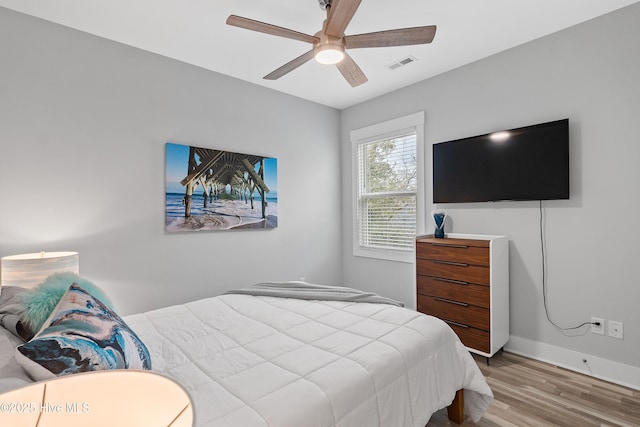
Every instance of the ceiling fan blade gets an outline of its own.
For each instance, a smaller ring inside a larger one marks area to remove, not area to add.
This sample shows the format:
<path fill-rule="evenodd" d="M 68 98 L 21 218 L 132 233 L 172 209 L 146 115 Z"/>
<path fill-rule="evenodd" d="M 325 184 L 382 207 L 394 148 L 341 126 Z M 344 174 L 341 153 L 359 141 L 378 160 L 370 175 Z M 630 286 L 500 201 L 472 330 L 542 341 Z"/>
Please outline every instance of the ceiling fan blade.
<path fill-rule="evenodd" d="M 311 50 L 296 58 L 275 70 L 269 74 L 263 77 L 263 79 L 271 80 L 275 80 L 294 70 L 305 63 L 314 58 L 314 52 L 315 51 Z"/>
<path fill-rule="evenodd" d="M 262 22 L 234 15 L 230 15 L 225 22 L 229 25 L 234 26 L 250 30 L 286 38 L 298 40 L 310 43 L 314 43 L 320 40 L 318 37 L 309 35 L 285 28 Z"/>
<path fill-rule="evenodd" d="M 390 30 L 347 36 L 345 36 L 345 47 L 349 49 L 360 48 L 385 47 L 424 44 L 431 43 L 435 36 L 436 30 L 436 25 L 410 28 Z"/>
<path fill-rule="evenodd" d="M 326 34 L 339 38 L 343 36 L 346 29 L 349 23 L 353 17 L 362 0 L 333 0 L 330 6 L 327 21 L 326 30 Z"/>
<path fill-rule="evenodd" d="M 358 86 L 367 82 L 368 80 L 364 73 L 351 57 L 345 53 L 344 59 L 340 62 L 336 64 L 337 67 L 341 73 L 351 86 L 354 87 Z"/>

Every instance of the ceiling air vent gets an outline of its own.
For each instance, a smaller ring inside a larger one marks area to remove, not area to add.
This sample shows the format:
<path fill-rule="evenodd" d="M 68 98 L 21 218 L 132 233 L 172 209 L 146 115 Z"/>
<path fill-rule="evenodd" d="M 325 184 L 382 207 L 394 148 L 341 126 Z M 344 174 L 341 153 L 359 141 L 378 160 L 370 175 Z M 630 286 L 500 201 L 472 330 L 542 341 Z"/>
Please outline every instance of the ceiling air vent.
<path fill-rule="evenodd" d="M 386 66 L 388 69 L 393 70 L 397 69 L 401 67 L 409 64 L 418 60 L 416 58 L 412 56 L 408 56 L 408 57 L 402 59 Z"/>

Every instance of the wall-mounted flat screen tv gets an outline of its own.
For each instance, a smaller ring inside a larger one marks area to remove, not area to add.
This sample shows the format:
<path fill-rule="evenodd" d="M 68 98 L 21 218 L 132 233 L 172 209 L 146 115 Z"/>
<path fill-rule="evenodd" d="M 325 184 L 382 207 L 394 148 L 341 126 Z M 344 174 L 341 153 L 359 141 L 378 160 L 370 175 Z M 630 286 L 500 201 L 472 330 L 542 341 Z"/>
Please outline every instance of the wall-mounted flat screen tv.
<path fill-rule="evenodd" d="M 510 200 L 542 200 L 569 199 L 569 119 L 564 119 L 556 121 L 434 144 L 433 149 L 433 203 L 459 203 Z"/>

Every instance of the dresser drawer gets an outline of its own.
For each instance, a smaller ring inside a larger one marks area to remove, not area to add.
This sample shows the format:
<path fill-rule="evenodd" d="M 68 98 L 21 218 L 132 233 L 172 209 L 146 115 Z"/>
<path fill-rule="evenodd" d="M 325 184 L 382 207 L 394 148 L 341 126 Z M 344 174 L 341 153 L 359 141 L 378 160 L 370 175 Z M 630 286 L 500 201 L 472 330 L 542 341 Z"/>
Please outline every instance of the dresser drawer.
<path fill-rule="evenodd" d="M 490 333 L 482 330 L 470 327 L 462 326 L 449 322 L 447 322 L 457 335 L 465 346 L 484 352 L 490 352 Z"/>
<path fill-rule="evenodd" d="M 448 279 L 417 275 L 417 293 L 419 294 L 438 297 L 446 299 L 458 301 L 490 309 L 490 287 L 486 285 L 479 285 L 465 282 L 453 281 Z"/>
<path fill-rule="evenodd" d="M 432 239 L 427 243 L 420 242 L 417 246 L 416 253 L 416 257 L 420 259 L 427 259 L 449 261 L 455 260 L 457 262 L 475 265 L 490 266 L 490 255 L 487 241 L 480 241 L 470 242 L 466 240 L 450 239 L 446 239 L 447 243 L 431 242 L 434 240 L 446 240 L 444 239 Z M 480 246 L 472 246 L 469 244 L 482 245 Z"/>
<path fill-rule="evenodd" d="M 421 295 L 417 295 L 417 305 L 418 311 L 443 319 L 474 327 L 488 331 L 490 328 L 490 312 L 487 308 L 478 307 L 459 302 L 442 299 L 437 297 Z"/>
<path fill-rule="evenodd" d="M 417 274 L 450 279 L 477 284 L 490 285 L 490 268 L 485 266 L 480 266 L 463 263 L 450 261 L 442 261 L 427 259 L 417 259 Z"/>

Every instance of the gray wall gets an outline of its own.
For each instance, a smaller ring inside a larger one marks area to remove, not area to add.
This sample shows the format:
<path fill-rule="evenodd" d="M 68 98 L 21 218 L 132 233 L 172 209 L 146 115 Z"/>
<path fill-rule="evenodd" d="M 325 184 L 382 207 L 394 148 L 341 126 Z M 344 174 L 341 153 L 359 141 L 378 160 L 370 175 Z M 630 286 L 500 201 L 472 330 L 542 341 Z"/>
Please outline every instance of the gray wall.
<path fill-rule="evenodd" d="M 414 265 L 352 257 L 351 243 L 351 146 L 347 135 L 352 130 L 422 110 L 426 111 L 426 153 L 434 142 L 567 117 L 571 118 L 571 200 L 545 202 L 550 310 L 555 322 L 568 326 L 588 320 L 592 315 L 625 322 L 625 340 L 585 334 L 570 338 L 550 327 L 542 307 L 541 274 L 537 202 L 509 202 L 444 206 L 452 218 L 448 231 L 507 235 L 510 239 L 512 336 L 583 352 L 638 367 L 640 287 L 635 272 L 640 225 L 636 218 L 639 210 L 640 106 L 640 60 L 635 43 L 640 37 L 640 4 L 422 82 L 341 112 L 0 8 L 0 256 L 43 250 L 78 250 L 81 254 L 81 273 L 105 289 L 125 314 L 195 299 L 259 281 L 305 278 L 320 283 L 340 283 L 374 291 L 411 303 L 414 291 Z M 278 157 L 279 165 L 279 227 L 274 230 L 172 234 L 164 233 L 164 143 L 168 141 Z"/>
<path fill-rule="evenodd" d="M 431 144 L 443 141 L 564 118 L 570 118 L 571 200 L 544 202 L 548 260 L 548 295 L 551 318 L 562 326 L 572 326 L 589 320 L 593 316 L 625 322 L 624 340 L 590 334 L 585 327 L 574 333 L 561 333 L 547 322 L 543 306 L 538 202 L 510 202 L 437 205 L 449 212 L 448 232 L 507 235 L 510 239 L 511 335 L 639 367 L 640 284 L 637 273 L 640 199 L 640 146 L 638 142 L 640 134 L 640 57 L 637 46 L 640 35 L 640 3 L 608 15 L 471 64 L 342 111 L 344 281 L 352 286 L 374 290 L 404 301 L 412 301 L 414 289 L 414 265 L 352 257 L 351 192 L 351 145 L 348 134 L 351 130 L 421 110 L 426 112 L 426 164 L 431 165 Z M 431 192 L 431 170 L 427 169 L 427 191 Z M 428 193 L 426 213 L 435 208 Z"/>
<path fill-rule="evenodd" d="M 341 278 L 340 235 L 340 156 L 338 111 L 208 71 L 0 8 L 0 256 L 44 250 L 79 250 L 81 274 L 105 289 L 122 313 L 127 314 L 220 293 L 228 289 L 266 280 L 294 280 L 303 276 L 318 283 L 339 283 Z M 278 162 L 279 227 L 272 230 L 168 234 L 164 232 L 164 143 L 170 142 L 276 157 Z"/>

